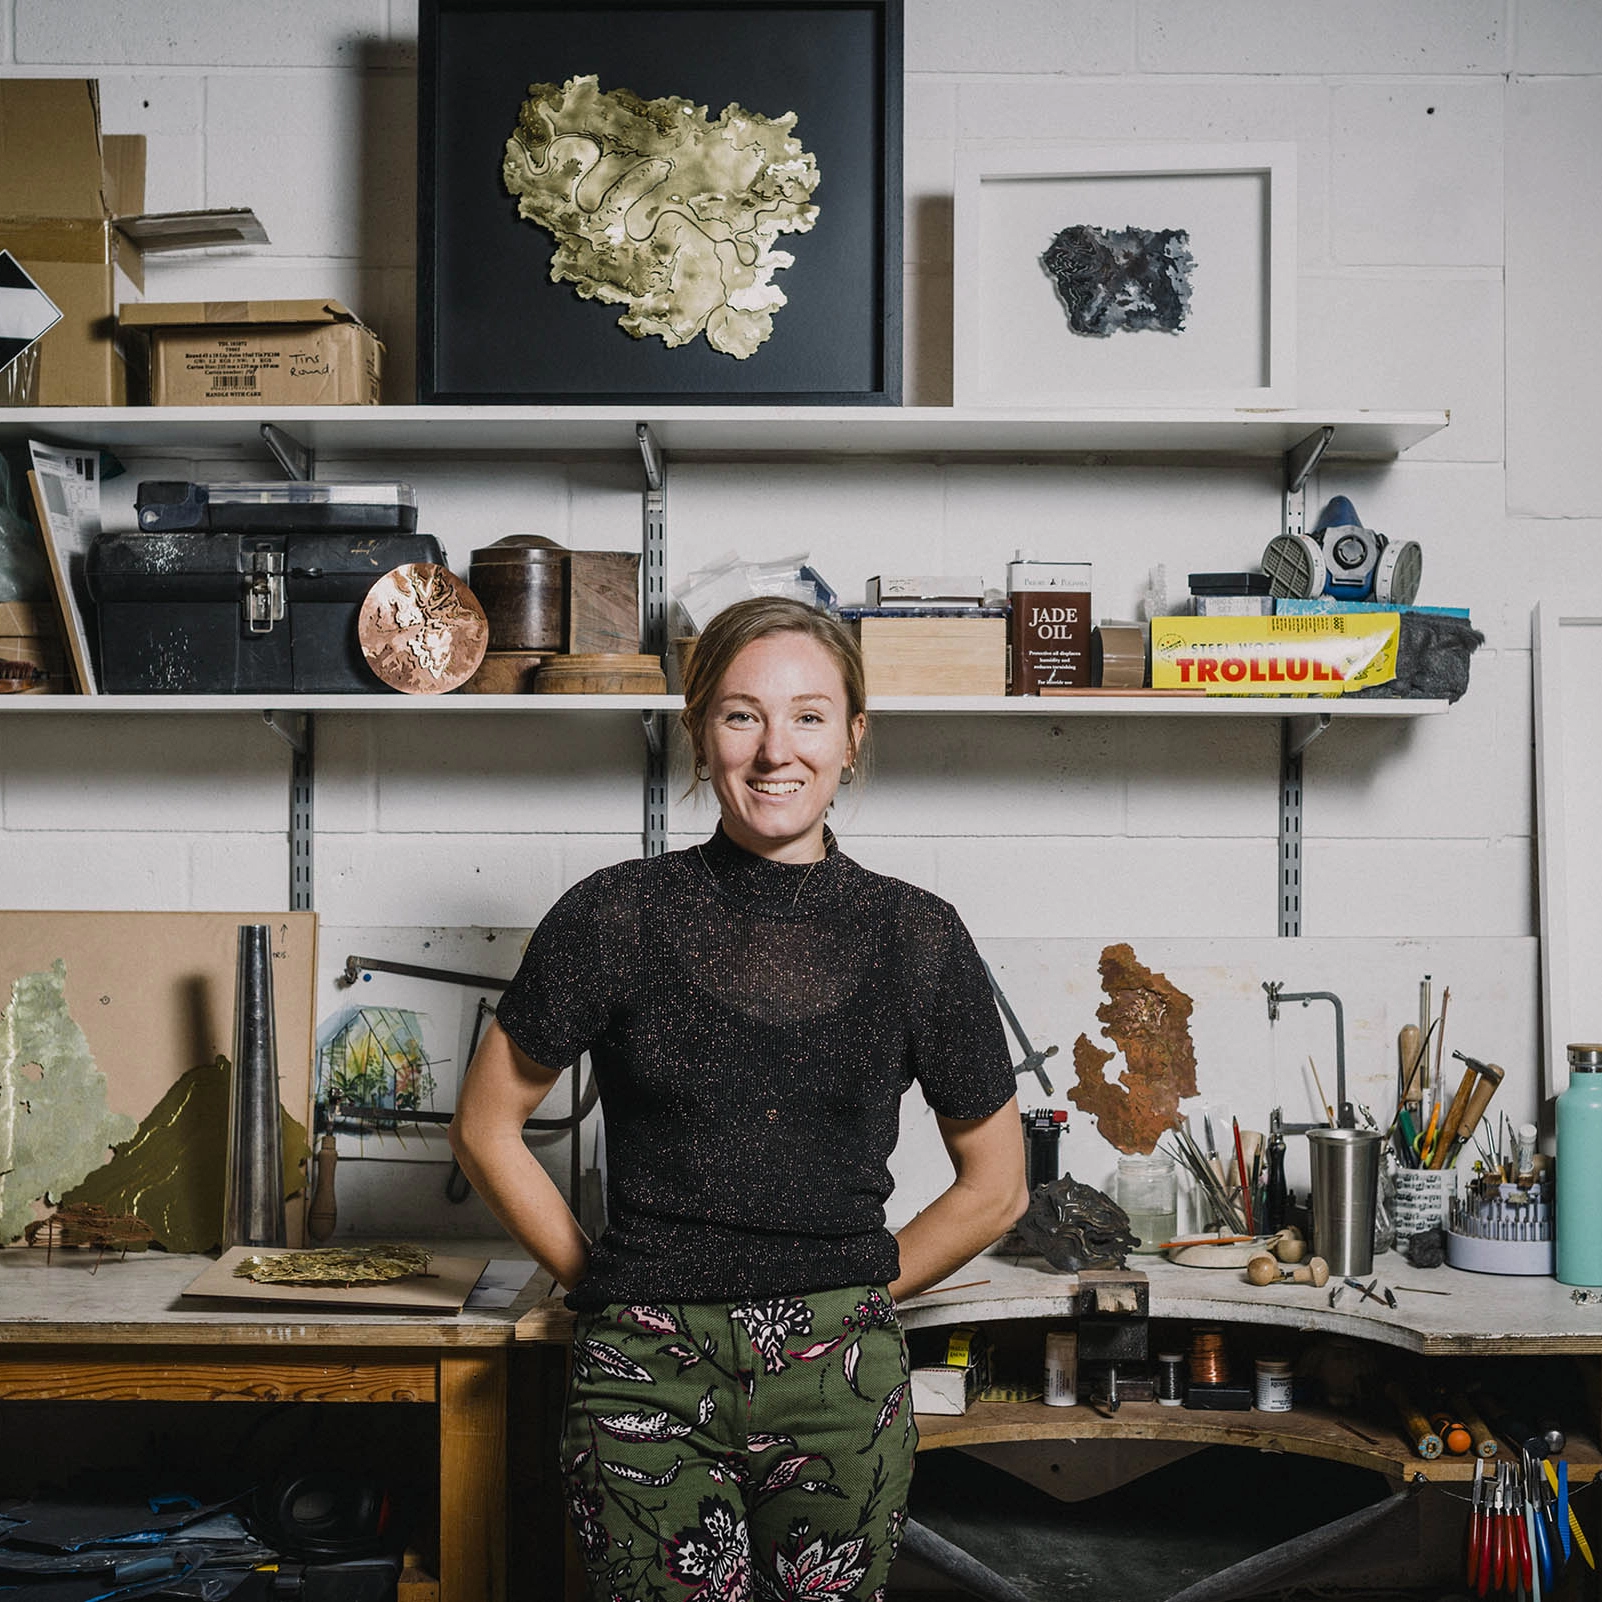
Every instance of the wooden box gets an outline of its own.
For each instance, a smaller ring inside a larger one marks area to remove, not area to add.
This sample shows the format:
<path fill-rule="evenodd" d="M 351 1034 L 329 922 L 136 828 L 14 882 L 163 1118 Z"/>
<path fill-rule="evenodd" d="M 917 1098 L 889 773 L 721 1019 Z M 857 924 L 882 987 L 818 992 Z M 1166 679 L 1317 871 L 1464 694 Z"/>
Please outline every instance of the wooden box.
<path fill-rule="evenodd" d="M 979 617 L 923 617 L 861 616 L 854 622 L 864 661 L 869 696 L 941 695 L 1002 695 L 1006 693 L 1007 622 L 1004 614 Z"/>
<path fill-rule="evenodd" d="M 46 677 L 32 687 L 18 693 L 62 693 L 68 689 L 59 633 L 53 609 L 49 603 L 0 602 L 0 662 L 19 662 L 41 671 Z"/>
<path fill-rule="evenodd" d="M 566 652 L 570 654 L 636 654 L 640 651 L 639 554 L 625 552 L 573 550 L 568 555 L 568 594 Z"/>

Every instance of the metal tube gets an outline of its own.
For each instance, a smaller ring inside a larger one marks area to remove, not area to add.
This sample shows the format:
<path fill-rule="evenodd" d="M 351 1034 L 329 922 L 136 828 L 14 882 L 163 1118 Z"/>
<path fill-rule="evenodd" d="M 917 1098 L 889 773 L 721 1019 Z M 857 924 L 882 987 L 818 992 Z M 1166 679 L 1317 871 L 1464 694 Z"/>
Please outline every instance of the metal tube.
<path fill-rule="evenodd" d="M 223 1246 L 283 1246 L 287 1243 L 284 1214 L 282 1141 L 271 966 L 270 926 L 240 925 L 238 931 L 233 1072 L 231 1078 Z"/>

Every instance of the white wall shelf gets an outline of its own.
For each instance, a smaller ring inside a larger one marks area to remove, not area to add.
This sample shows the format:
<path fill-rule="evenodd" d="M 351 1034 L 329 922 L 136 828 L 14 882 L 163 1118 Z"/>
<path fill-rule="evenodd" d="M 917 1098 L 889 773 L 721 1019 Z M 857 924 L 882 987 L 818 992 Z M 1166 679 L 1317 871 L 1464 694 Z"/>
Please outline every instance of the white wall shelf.
<path fill-rule="evenodd" d="M 61 696 L 17 695 L 0 698 L 0 715 L 16 714 L 80 716 L 269 713 L 364 714 L 373 713 L 474 714 L 677 713 L 684 703 L 675 695 L 481 695 L 455 693 L 437 696 L 393 694 L 311 695 L 129 695 Z M 1305 716 L 1408 718 L 1444 713 L 1449 707 L 1444 700 L 1293 697 L 1229 698 L 1089 695 L 1064 697 L 948 696 L 870 698 L 869 711 L 875 715 L 1094 717 L 1232 717 L 1283 718 Z"/>
<path fill-rule="evenodd" d="M 664 407 L 316 407 L 275 409 L 225 406 L 194 408 L 43 408 L 0 411 L 0 445 L 20 444 L 31 436 L 120 451 L 151 451 L 271 462 L 259 435 L 262 423 L 275 423 L 320 455 L 438 452 L 451 454 L 527 452 L 639 454 L 635 425 L 648 423 L 659 447 L 673 456 L 1089 455 L 1279 458 L 1328 425 L 1334 429 L 1326 459 L 1391 459 L 1447 426 L 1446 411 L 1174 409 L 1044 411 L 958 408 Z"/>

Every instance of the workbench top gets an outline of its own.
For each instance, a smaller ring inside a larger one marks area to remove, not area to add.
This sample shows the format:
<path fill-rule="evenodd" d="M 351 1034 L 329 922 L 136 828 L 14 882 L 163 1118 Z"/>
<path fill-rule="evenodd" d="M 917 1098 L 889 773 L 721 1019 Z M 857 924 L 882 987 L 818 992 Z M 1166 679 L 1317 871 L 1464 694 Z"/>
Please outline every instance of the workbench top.
<path fill-rule="evenodd" d="M 182 1292 L 214 1259 L 208 1256 L 151 1251 L 101 1255 L 88 1249 L 43 1251 L 19 1246 L 0 1250 L 0 1346 L 17 1343 L 91 1345 L 341 1346 L 410 1349 L 509 1345 L 519 1316 L 550 1293 L 551 1278 L 537 1270 L 511 1307 L 446 1314 L 390 1314 L 375 1310 L 233 1304 L 183 1297 Z M 510 1258 L 522 1255 L 507 1242 L 419 1241 L 441 1255 Z"/>
<path fill-rule="evenodd" d="M 1396 1253 L 1379 1256 L 1363 1283 L 1378 1278 L 1377 1292 L 1390 1285 L 1399 1303 L 1395 1310 L 1346 1288 L 1332 1310 L 1327 1288 L 1286 1284 L 1258 1288 L 1247 1283 L 1241 1270 L 1184 1268 L 1158 1256 L 1132 1255 L 1128 1266 L 1148 1275 L 1151 1318 L 1247 1323 L 1347 1335 L 1427 1355 L 1545 1355 L 1602 1353 L 1602 1302 L 1576 1302 L 1572 1290 L 1549 1277 L 1482 1275 L 1454 1269 L 1418 1270 Z M 1071 1317 L 1076 1277 L 1053 1270 L 1040 1258 L 979 1257 L 947 1277 L 954 1286 L 981 1279 L 988 1282 L 948 1293 L 933 1292 L 904 1300 L 899 1309 L 905 1327 L 914 1328 L 990 1320 Z"/>

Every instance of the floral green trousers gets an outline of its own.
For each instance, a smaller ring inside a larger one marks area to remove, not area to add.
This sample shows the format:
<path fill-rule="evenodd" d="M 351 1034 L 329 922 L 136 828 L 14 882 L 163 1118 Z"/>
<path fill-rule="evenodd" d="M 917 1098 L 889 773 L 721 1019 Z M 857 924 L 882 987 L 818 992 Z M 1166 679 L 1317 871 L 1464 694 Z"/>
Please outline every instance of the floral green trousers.
<path fill-rule="evenodd" d="M 902 1528 L 916 1442 L 905 1346 L 893 1305 L 882 1288 L 858 1287 L 736 1304 L 614 1305 L 578 1318 L 561 1465 L 571 1517 L 596 1602 L 785 1602 L 789 1599 L 881 1599 Z"/>

